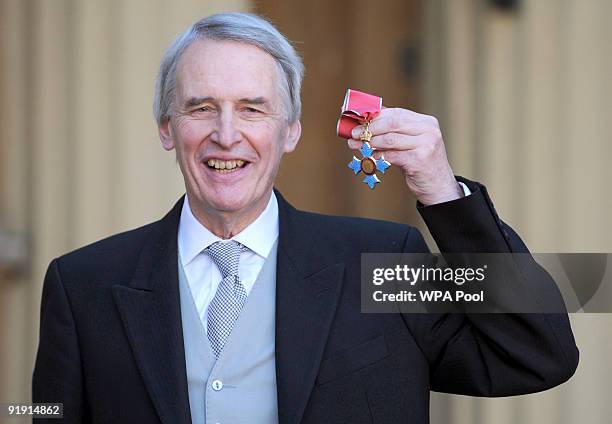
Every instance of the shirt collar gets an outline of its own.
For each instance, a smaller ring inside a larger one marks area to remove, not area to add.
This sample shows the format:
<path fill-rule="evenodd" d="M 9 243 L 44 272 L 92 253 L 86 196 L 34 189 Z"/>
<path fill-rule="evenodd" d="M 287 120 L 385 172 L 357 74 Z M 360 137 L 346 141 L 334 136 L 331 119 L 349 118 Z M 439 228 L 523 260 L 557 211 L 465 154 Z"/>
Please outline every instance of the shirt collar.
<path fill-rule="evenodd" d="M 257 218 L 242 231 L 231 239 L 242 244 L 258 255 L 266 259 L 278 237 L 278 224 L 279 220 L 278 203 L 273 191 L 265 209 Z M 188 265 L 196 256 L 213 243 L 221 240 L 197 220 L 191 210 L 187 194 L 185 196 L 179 224 L 178 237 L 178 245 L 182 266 Z"/>

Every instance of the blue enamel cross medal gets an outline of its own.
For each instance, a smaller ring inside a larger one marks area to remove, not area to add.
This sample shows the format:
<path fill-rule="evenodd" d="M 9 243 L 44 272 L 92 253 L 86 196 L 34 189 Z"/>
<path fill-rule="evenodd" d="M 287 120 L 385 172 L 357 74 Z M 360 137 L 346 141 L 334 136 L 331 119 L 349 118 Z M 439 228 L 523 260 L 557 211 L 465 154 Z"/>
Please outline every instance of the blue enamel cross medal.
<path fill-rule="evenodd" d="M 370 146 L 370 142 L 372 134 L 369 130 L 370 121 L 366 121 L 364 130 L 360 136 L 360 140 L 363 141 L 363 145 L 359 150 L 363 157 L 360 159 L 354 156 L 348 166 L 356 175 L 362 172 L 365 176 L 363 183 L 367 184 L 370 189 L 374 189 L 376 185 L 381 182 L 376 173 L 377 171 L 383 174 L 391 166 L 389 162 L 381 155 L 380 159 L 375 159 L 373 153 L 375 149 Z"/>
<path fill-rule="evenodd" d="M 339 137 L 346 139 L 352 139 L 352 129 L 363 122 L 365 128 L 359 137 L 363 144 L 359 150 L 363 157 L 360 159 L 354 156 L 348 166 L 356 175 L 361 172 L 365 175 L 363 182 L 368 185 L 370 189 L 374 189 L 376 185 L 381 182 L 376 173 L 378 172 L 383 173 L 392 165 L 381 156 L 377 160 L 373 155 L 375 150 L 370 144 L 372 133 L 369 129 L 371 121 L 376 118 L 383 108 L 382 103 L 382 98 L 377 96 L 354 90 L 348 88 L 341 110 L 341 115 L 337 125 L 337 133 Z"/>

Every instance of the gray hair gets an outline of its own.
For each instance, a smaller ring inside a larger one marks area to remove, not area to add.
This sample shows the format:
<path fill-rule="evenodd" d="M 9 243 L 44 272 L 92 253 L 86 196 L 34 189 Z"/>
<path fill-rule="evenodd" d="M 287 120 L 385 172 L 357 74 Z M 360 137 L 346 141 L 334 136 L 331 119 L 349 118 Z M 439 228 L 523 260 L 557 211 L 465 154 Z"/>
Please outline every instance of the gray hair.
<path fill-rule="evenodd" d="M 196 22 L 175 40 L 171 46 L 167 49 L 162 59 L 156 80 L 153 110 L 156 121 L 160 125 L 171 115 L 170 111 L 176 95 L 177 64 L 184 51 L 196 40 L 234 41 L 249 44 L 257 47 L 271 55 L 275 60 L 279 69 L 279 77 L 280 92 L 285 104 L 287 122 L 293 123 L 299 119 L 301 112 L 301 101 L 300 94 L 304 68 L 301 59 L 289 41 L 269 22 L 263 18 L 253 14 L 232 12 L 211 15 Z"/>

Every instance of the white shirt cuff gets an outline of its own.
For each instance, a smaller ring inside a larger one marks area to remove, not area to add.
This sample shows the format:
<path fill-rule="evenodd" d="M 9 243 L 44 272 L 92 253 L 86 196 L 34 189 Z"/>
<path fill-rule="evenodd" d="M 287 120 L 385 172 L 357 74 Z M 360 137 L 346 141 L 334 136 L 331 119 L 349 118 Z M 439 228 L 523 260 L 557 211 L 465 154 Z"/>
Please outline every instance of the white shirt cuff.
<path fill-rule="evenodd" d="M 467 185 L 462 182 L 458 182 L 462 188 L 465 196 L 467 197 L 468 196 L 472 194 L 471 190 L 467 187 Z"/>

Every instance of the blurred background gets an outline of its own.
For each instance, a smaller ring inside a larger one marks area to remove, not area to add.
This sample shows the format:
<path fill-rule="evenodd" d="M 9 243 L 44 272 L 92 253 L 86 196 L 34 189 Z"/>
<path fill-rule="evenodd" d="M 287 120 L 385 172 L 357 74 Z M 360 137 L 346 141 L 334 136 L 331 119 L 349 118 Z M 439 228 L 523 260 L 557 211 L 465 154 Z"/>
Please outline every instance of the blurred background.
<path fill-rule="evenodd" d="M 384 176 L 384 182 L 372 192 L 345 168 L 352 154 L 334 132 L 344 92 L 349 87 L 383 96 L 385 106 L 399 106 L 438 116 L 454 173 L 486 183 L 501 217 L 518 231 L 533 252 L 612 252 L 611 201 L 612 42 L 612 0 L 379 0 L 375 1 L 275 0 L 0 0 L 0 402 L 29 401 L 30 382 L 37 341 L 39 306 L 44 271 L 52 258 L 100 238 L 159 219 L 183 193 L 183 183 L 173 155 L 161 149 L 151 111 L 154 78 L 163 51 L 179 33 L 200 17 L 219 11 L 254 11 L 270 18 L 295 44 L 305 60 L 303 136 L 297 151 L 285 158 L 277 186 L 296 207 L 327 213 L 376 217 L 423 226 L 397 169 Z M 575 314 L 571 317 L 582 359 L 575 377 L 559 388 L 537 395 L 498 399 L 482 399 L 434 394 L 431 405 L 432 423 L 609 423 L 612 415 L 612 317 L 608 314 Z"/>

